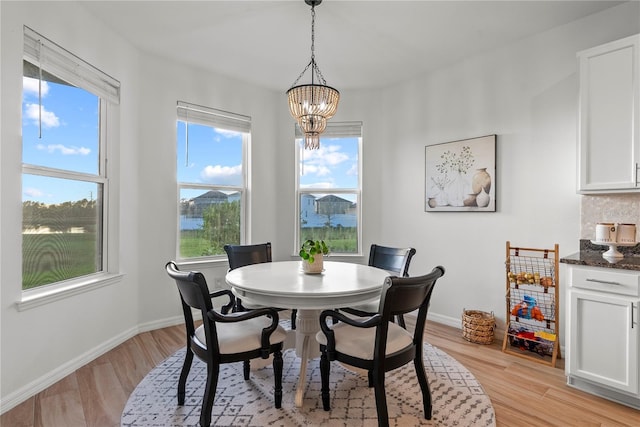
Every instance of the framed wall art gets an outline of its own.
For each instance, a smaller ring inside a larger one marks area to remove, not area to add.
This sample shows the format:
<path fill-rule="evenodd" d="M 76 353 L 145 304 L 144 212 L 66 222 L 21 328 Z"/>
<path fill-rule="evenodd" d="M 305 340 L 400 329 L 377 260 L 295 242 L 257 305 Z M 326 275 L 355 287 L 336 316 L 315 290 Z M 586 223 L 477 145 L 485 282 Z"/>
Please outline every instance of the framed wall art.
<path fill-rule="evenodd" d="M 425 146 L 425 211 L 430 212 L 452 211 L 473 212 L 496 212 L 496 176 L 496 134 L 479 137 Z"/>

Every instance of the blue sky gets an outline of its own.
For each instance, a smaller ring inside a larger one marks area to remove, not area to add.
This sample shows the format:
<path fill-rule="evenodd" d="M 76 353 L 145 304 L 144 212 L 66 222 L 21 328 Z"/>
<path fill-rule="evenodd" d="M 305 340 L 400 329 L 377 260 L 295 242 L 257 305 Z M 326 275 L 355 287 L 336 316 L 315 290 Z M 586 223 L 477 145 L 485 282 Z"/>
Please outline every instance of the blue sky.
<path fill-rule="evenodd" d="M 302 158 L 303 164 L 301 169 L 300 184 L 302 188 L 358 188 L 358 138 L 322 138 L 319 150 L 302 150 Z"/>
<path fill-rule="evenodd" d="M 242 134 L 234 132 L 227 132 L 191 123 L 188 136 L 189 143 L 187 160 L 185 122 L 178 122 L 177 131 L 178 150 L 177 157 L 178 181 L 185 183 L 206 183 L 220 185 L 241 185 L 242 179 L 241 159 L 242 155 Z M 321 146 L 319 150 L 302 150 L 304 174 L 300 178 L 300 185 L 304 188 L 357 188 L 358 172 L 357 164 L 358 138 L 321 138 Z M 183 191 L 182 197 L 194 197 L 202 193 L 202 190 Z M 292 141 L 292 151 L 294 146 Z"/>
<path fill-rule="evenodd" d="M 25 77 L 23 81 L 23 159 L 25 163 L 91 174 L 98 174 L 99 110 L 98 97 L 76 87 L 43 81 L 41 88 L 41 120 L 39 116 L 38 80 Z M 225 131 L 191 123 L 189 127 L 189 140 L 188 159 L 186 158 L 184 122 L 177 122 L 177 168 L 178 180 L 183 182 L 238 186 L 242 185 L 242 136 L 238 133 Z M 321 138 L 320 150 L 302 150 L 304 172 L 300 178 L 300 185 L 305 188 L 357 188 L 358 138 Z M 23 200 L 39 201 L 48 204 L 94 198 L 98 189 L 96 184 L 28 175 L 23 176 Z M 39 120 L 43 135 L 39 137 Z M 187 194 L 191 197 L 203 191 Z M 292 140 L 292 151 L 295 144 Z"/>
<path fill-rule="evenodd" d="M 25 77 L 23 81 L 23 104 L 22 131 L 23 161 L 29 164 L 92 174 L 98 174 L 98 124 L 99 106 L 97 97 L 83 90 L 71 86 L 43 81 L 41 86 L 42 104 L 39 108 L 38 89 L 38 80 Z M 23 180 L 23 200 L 39 201 L 47 204 L 86 199 L 96 196 L 97 186 L 92 183 L 70 181 L 29 175 L 24 175 Z M 40 120 L 39 109 L 41 110 L 41 123 L 42 135 L 40 138 Z"/>

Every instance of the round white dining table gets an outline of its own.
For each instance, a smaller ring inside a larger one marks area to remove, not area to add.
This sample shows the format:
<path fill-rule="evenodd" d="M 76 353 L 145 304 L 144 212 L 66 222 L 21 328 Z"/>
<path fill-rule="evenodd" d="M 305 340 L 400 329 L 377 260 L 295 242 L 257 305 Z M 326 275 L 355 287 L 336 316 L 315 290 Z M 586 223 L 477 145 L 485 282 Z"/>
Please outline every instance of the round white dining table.
<path fill-rule="evenodd" d="M 364 304 L 379 299 L 384 279 L 391 274 L 385 270 L 360 264 L 329 261 L 324 260 L 324 270 L 319 274 L 305 274 L 300 261 L 269 262 L 249 265 L 229 271 L 226 276 L 226 281 L 235 295 L 250 304 L 283 308 L 297 309 L 296 328 L 296 351 L 301 360 L 300 371 L 295 399 L 296 406 L 301 407 L 303 403 L 306 381 L 306 371 L 308 360 L 318 355 L 320 350 L 313 351 L 311 343 L 315 343 L 315 335 L 320 329 L 319 314 L 322 310 Z"/>

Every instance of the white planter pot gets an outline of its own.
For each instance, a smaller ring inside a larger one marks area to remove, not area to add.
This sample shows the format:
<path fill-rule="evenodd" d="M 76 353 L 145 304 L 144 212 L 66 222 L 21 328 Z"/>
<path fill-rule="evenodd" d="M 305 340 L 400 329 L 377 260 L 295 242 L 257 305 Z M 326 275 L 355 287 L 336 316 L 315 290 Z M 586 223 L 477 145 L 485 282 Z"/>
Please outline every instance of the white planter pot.
<path fill-rule="evenodd" d="M 320 274 L 323 270 L 323 254 L 314 255 L 314 261 L 315 262 L 311 263 L 305 260 L 302 260 L 303 270 L 305 273 L 312 274 Z"/>

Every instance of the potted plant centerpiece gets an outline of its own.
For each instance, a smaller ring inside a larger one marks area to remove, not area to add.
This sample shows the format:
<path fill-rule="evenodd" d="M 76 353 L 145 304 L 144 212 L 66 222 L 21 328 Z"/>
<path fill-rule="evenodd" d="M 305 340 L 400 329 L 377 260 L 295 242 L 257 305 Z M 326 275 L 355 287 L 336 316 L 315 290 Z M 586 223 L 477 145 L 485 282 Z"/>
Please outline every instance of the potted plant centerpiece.
<path fill-rule="evenodd" d="M 299 256 L 302 258 L 303 272 L 311 274 L 320 274 L 323 270 L 323 257 L 329 253 L 329 249 L 323 240 L 316 240 L 308 239 L 303 243 L 299 252 Z"/>

